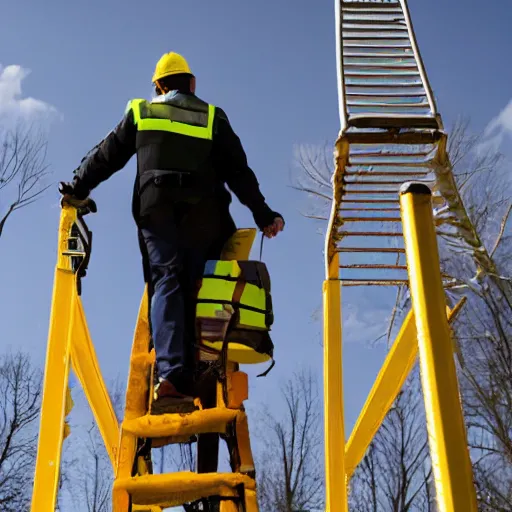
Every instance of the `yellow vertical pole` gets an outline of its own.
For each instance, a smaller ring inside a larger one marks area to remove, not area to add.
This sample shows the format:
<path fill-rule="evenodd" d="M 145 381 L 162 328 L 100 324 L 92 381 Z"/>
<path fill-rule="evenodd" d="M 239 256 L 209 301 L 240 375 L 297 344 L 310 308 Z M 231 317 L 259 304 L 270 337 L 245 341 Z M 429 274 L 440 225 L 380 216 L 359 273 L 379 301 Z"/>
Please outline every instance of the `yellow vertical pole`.
<path fill-rule="evenodd" d="M 53 512 L 55 508 L 64 431 L 65 405 L 69 372 L 70 332 L 74 314 L 73 300 L 75 296 L 73 292 L 76 286 L 75 276 L 71 268 L 69 258 L 62 254 L 67 250 L 68 239 L 71 227 L 76 218 L 76 212 L 74 208 L 67 207 L 62 210 L 59 232 L 58 259 L 55 274 L 45 370 L 40 418 L 40 425 L 31 510 L 33 512 Z"/>
<path fill-rule="evenodd" d="M 326 504 L 326 512 L 347 512 L 348 508 L 344 458 L 345 450 L 344 418 L 343 413 L 342 360 L 341 317 L 341 289 L 338 277 L 339 267 L 339 257 L 336 252 L 329 264 L 329 275 L 323 286 L 324 314 L 324 410 L 325 452 Z"/>
<path fill-rule="evenodd" d="M 475 489 L 473 483 L 471 463 L 467 446 L 467 439 L 460 399 L 450 331 L 446 315 L 446 302 L 441 278 L 440 265 L 432 209 L 432 201 L 430 189 L 422 183 L 406 183 L 400 189 L 400 202 L 412 302 L 417 328 L 422 383 L 430 448 L 439 512 L 477 512 Z"/>

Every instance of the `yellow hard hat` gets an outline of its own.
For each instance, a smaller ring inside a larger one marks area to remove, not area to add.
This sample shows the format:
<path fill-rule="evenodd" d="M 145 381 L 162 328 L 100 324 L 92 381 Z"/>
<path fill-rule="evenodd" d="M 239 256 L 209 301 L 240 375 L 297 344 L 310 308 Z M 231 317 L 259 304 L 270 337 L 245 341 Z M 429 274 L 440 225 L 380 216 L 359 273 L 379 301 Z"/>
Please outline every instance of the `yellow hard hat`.
<path fill-rule="evenodd" d="M 180 55 L 174 52 L 170 52 L 163 55 L 158 62 L 157 62 L 152 80 L 153 83 L 158 80 L 167 76 L 186 73 L 187 74 L 193 75 L 186 60 Z"/>

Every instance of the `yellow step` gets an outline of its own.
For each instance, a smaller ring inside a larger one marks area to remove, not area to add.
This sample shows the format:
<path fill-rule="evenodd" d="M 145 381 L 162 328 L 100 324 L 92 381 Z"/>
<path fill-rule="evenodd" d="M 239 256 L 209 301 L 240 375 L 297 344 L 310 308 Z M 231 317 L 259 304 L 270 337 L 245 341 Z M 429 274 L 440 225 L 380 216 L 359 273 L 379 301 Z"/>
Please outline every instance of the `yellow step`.
<path fill-rule="evenodd" d="M 133 505 L 132 508 L 132 512 L 162 512 L 162 508 L 160 506 L 146 505 Z"/>
<path fill-rule="evenodd" d="M 163 508 L 177 506 L 211 496 L 238 497 L 237 486 L 242 485 L 249 491 L 255 491 L 255 481 L 250 477 L 237 473 L 210 473 L 200 474 L 192 472 L 179 472 L 179 473 L 147 475 L 115 480 L 113 488 L 114 492 L 121 490 L 128 492 L 131 496 L 133 504 L 159 506 Z"/>
<path fill-rule="evenodd" d="M 227 425 L 236 420 L 237 416 L 246 414 L 239 410 L 224 408 L 213 408 L 211 409 L 200 410 L 185 414 L 175 414 L 147 415 L 131 420 L 125 420 L 122 425 L 123 430 L 139 437 L 148 438 L 183 436 L 187 436 L 204 433 L 225 433 Z"/>

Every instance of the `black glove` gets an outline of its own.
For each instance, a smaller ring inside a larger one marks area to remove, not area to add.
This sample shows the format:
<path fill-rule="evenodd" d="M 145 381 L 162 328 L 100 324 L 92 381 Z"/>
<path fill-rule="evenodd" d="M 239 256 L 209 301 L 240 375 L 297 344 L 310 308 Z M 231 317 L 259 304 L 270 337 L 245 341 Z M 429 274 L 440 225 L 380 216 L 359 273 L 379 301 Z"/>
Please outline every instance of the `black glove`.
<path fill-rule="evenodd" d="M 72 206 L 79 210 L 80 214 L 84 215 L 90 212 L 95 213 L 97 212 L 97 205 L 92 199 L 88 197 L 88 193 L 86 194 L 81 190 L 77 190 L 73 184 L 68 182 L 59 182 L 59 191 L 63 196 L 61 200 L 61 206 L 68 205 Z"/>
<path fill-rule="evenodd" d="M 267 227 L 271 225 L 277 217 L 283 218 L 281 214 L 272 210 L 266 203 L 263 203 L 253 210 L 253 217 L 259 229 L 262 231 Z M 283 221 L 284 224 L 284 218 Z"/>

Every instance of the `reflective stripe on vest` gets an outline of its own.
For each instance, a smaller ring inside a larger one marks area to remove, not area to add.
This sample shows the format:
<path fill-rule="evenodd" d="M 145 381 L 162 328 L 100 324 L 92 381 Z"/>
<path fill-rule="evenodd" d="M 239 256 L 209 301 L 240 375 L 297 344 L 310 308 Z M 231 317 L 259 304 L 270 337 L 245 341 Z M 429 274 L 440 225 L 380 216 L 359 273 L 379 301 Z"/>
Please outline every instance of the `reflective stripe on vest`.
<path fill-rule="evenodd" d="M 213 124 L 215 112 L 215 106 L 208 104 L 208 124 L 204 127 L 196 126 L 168 119 L 152 118 L 144 118 L 141 114 L 141 105 L 147 101 L 143 99 L 134 99 L 128 103 L 126 111 L 133 110 L 134 121 L 139 131 L 164 131 L 208 140 L 212 140 L 213 136 Z"/>

